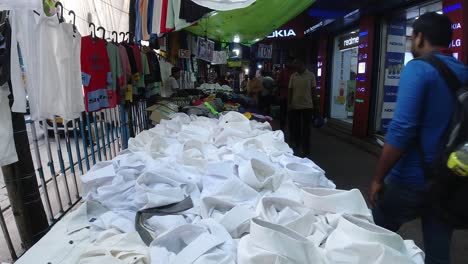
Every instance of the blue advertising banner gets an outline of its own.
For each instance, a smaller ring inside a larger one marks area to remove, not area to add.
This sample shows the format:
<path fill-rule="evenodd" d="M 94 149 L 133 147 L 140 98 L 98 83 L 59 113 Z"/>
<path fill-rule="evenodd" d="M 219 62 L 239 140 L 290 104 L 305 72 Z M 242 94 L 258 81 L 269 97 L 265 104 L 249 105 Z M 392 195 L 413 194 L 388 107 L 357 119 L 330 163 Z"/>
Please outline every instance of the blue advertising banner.
<path fill-rule="evenodd" d="M 406 19 L 402 18 L 389 23 L 388 27 L 387 50 L 385 64 L 384 96 L 383 101 L 383 105 L 381 117 L 381 132 L 386 133 L 386 132 L 393 117 L 397 99 L 397 95 L 400 78 L 401 73 L 404 67 L 406 47 Z"/>

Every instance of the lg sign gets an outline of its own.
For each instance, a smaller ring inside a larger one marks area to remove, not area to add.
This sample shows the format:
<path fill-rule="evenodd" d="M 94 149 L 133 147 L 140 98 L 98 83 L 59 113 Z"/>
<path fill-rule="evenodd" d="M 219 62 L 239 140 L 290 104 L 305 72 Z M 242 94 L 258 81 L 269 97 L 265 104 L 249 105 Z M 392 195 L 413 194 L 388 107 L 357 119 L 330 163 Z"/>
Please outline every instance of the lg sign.
<path fill-rule="evenodd" d="M 278 30 L 274 31 L 271 35 L 267 36 L 267 38 L 282 38 L 295 37 L 297 36 L 296 32 L 292 29 L 285 29 L 283 30 Z"/>

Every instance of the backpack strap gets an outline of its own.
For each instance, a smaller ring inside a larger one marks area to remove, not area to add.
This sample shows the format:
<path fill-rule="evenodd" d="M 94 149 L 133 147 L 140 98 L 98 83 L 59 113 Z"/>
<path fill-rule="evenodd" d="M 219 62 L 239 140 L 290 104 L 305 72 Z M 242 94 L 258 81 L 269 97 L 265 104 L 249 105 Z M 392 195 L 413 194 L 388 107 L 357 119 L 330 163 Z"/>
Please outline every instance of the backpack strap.
<path fill-rule="evenodd" d="M 444 61 L 439 58 L 433 53 L 430 54 L 426 55 L 425 55 L 416 59 L 416 60 L 420 60 L 428 63 L 434 67 L 441 75 L 446 82 L 450 89 L 456 94 L 458 90 L 462 87 L 462 84 L 457 76 L 447 65 Z"/>
<path fill-rule="evenodd" d="M 440 74 L 447 84 L 453 95 L 455 99 L 458 91 L 462 88 L 462 84 L 457 76 L 442 59 L 438 58 L 435 53 L 431 53 L 417 58 L 416 60 L 424 61 L 434 67 Z M 418 153 L 419 153 L 421 165 L 423 169 L 425 177 L 428 179 L 432 178 L 432 171 L 429 164 L 425 160 L 425 155 L 423 146 L 421 142 L 420 133 L 419 131 L 416 142 L 417 142 Z"/>

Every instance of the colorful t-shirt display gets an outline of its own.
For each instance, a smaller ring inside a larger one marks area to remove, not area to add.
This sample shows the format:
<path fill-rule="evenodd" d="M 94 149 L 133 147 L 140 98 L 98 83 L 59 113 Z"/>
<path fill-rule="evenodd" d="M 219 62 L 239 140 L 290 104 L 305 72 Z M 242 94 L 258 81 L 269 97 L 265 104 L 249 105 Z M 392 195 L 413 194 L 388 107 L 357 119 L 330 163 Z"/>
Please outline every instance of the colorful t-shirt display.
<path fill-rule="evenodd" d="M 93 38 L 90 36 L 82 37 L 81 48 L 81 58 L 82 82 L 84 87 L 85 103 L 86 109 L 88 112 L 92 112 L 111 107 L 115 107 L 115 104 L 111 104 L 115 95 L 115 91 L 108 89 L 107 90 L 108 84 L 112 82 L 110 65 L 105 40 Z"/>

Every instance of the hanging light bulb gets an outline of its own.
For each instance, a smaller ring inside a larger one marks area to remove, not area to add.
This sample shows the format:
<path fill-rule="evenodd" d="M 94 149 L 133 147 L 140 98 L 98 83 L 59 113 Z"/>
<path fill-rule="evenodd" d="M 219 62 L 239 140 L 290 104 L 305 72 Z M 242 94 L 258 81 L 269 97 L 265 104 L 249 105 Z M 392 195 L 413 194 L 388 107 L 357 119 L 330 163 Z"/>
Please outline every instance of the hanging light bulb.
<path fill-rule="evenodd" d="M 239 35 L 235 35 L 233 41 L 235 43 L 240 43 L 240 36 Z"/>

